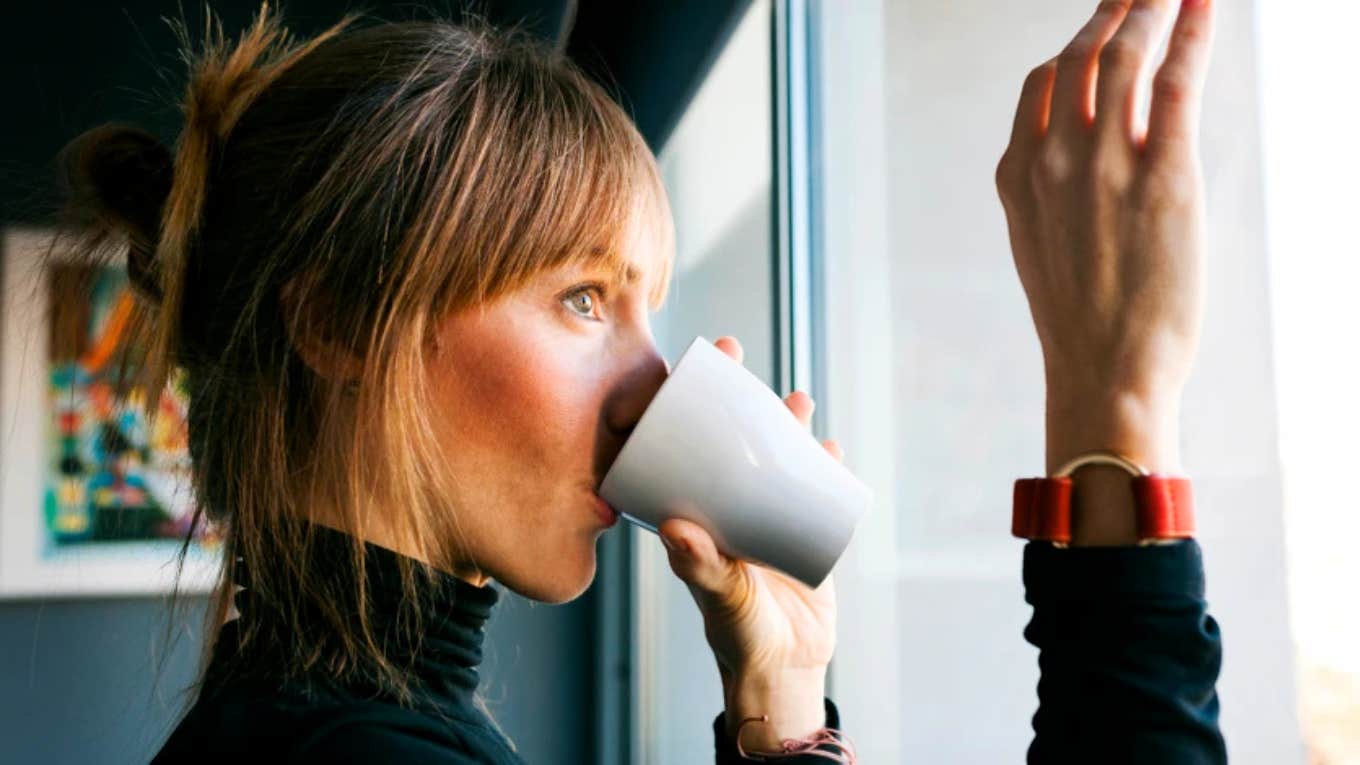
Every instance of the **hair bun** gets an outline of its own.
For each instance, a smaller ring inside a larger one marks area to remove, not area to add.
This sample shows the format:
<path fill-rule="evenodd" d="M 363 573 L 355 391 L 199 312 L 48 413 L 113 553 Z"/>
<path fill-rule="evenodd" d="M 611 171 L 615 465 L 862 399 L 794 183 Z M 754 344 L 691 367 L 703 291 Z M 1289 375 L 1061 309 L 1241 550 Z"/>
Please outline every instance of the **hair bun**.
<path fill-rule="evenodd" d="M 173 177 L 173 156 L 170 150 L 149 132 L 131 126 L 108 124 L 89 130 L 72 141 L 63 152 L 62 163 L 70 201 L 78 224 L 91 226 L 125 240 L 129 246 L 127 269 L 134 286 L 152 300 L 159 300 L 162 292 L 155 256 L 163 208 L 170 193 Z"/>

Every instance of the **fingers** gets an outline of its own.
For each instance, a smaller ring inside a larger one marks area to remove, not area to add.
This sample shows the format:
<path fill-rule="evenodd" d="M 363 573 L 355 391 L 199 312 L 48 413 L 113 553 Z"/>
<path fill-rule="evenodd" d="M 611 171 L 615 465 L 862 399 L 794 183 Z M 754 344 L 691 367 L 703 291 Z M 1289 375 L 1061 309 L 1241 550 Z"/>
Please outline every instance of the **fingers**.
<path fill-rule="evenodd" d="M 810 429 L 812 417 L 815 410 L 815 401 L 806 393 L 802 391 L 795 391 L 784 398 L 785 403 L 801 424 Z M 838 461 L 844 462 L 844 454 L 838 442 L 834 439 L 825 439 L 819 443 Z"/>
<path fill-rule="evenodd" d="M 804 391 L 793 391 L 783 399 L 786 405 L 800 423 L 806 427 L 810 427 L 812 415 L 815 410 L 815 401 Z"/>
<path fill-rule="evenodd" d="M 1197 141 L 1202 104 L 1202 95 L 1209 64 L 1214 28 L 1212 0 L 1185 0 L 1172 33 L 1166 59 L 1154 79 L 1152 104 L 1149 119 L 1147 146 L 1150 152 L 1177 151 L 1191 149 Z"/>
<path fill-rule="evenodd" d="M 810 428 L 812 417 L 816 407 L 815 402 L 805 391 L 797 390 L 785 396 L 783 400 L 798 421 L 806 427 Z M 744 353 L 740 344 L 733 336 L 723 336 L 714 341 L 714 345 L 722 350 L 739 363 L 743 360 Z M 839 447 L 833 440 L 822 441 L 823 446 L 828 448 L 838 460 L 844 459 Z M 834 451 L 826 445 L 831 443 L 834 447 Z"/>
<path fill-rule="evenodd" d="M 1096 128 L 1099 140 L 1131 146 L 1134 136 L 1140 79 L 1148 63 L 1155 54 L 1174 8 L 1174 0 L 1138 0 L 1130 9 L 1118 31 L 1106 44 L 1100 54 L 1096 103 L 1097 107 Z"/>
<path fill-rule="evenodd" d="M 810 429 L 812 417 L 815 410 L 815 401 L 806 393 L 802 391 L 795 391 L 784 398 L 785 403 L 801 424 Z M 838 461 L 844 462 L 844 454 L 838 442 L 834 439 L 825 439 L 819 443 Z"/>
<path fill-rule="evenodd" d="M 1090 20 L 1078 33 L 1058 57 L 1054 82 L 1049 123 L 1049 133 L 1060 141 L 1073 140 L 1085 134 L 1093 119 L 1093 93 L 1099 56 L 1102 49 L 1120 27 L 1128 14 L 1131 0 L 1103 0 Z"/>
<path fill-rule="evenodd" d="M 1057 65 L 1056 59 L 1052 59 L 1032 71 L 1025 80 L 1016 112 L 1011 139 L 1011 145 L 1014 149 L 1025 152 L 1041 141 L 1048 127 L 1051 102 Z"/>
<path fill-rule="evenodd" d="M 714 341 L 714 345 L 717 347 L 738 363 L 743 363 L 744 357 L 744 349 L 736 338 L 732 336 L 723 336 Z"/>
<path fill-rule="evenodd" d="M 674 518 L 664 521 L 658 528 L 658 532 L 667 548 L 667 555 L 673 572 L 697 594 L 728 600 L 741 597 L 746 583 L 742 563 L 721 553 L 710 535 L 698 524 L 682 519 Z"/>
<path fill-rule="evenodd" d="M 826 439 L 821 442 L 823 447 L 839 462 L 844 462 L 844 453 L 838 442 L 834 439 Z"/>

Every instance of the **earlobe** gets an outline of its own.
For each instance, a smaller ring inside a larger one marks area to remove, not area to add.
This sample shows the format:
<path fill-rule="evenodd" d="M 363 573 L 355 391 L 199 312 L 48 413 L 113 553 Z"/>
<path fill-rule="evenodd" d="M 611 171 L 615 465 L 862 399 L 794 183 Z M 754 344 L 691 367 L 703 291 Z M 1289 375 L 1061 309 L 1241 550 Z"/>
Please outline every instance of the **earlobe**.
<path fill-rule="evenodd" d="M 346 386 L 346 390 L 357 386 L 362 370 L 362 359 L 347 342 L 340 340 L 346 334 L 338 331 L 333 321 L 337 315 L 330 300 L 317 289 L 304 290 L 298 278 L 285 283 L 279 294 L 280 313 L 290 344 L 299 357 L 316 375 L 333 383 Z"/>

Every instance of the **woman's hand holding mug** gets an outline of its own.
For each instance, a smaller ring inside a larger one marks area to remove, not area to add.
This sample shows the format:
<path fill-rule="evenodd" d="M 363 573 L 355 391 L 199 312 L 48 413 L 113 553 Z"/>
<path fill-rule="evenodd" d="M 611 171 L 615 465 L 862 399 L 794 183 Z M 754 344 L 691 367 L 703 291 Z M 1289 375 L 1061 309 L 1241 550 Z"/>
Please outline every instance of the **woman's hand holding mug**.
<path fill-rule="evenodd" d="M 1094 450 L 1115 450 L 1158 472 L 1177 472 L 1179 400 L 1195 355 L 1203 312 L 1206 245 L 1204 195 L 1197 140 L 1202 92 L 1209 60 L 1213 22 L 1212 0 L 1182 0 L 1166 58 L 1152 79 L 1151 109 L 1146 127 L 1139 124 L 1136 93 L 1178 3 L 1173 0 L 1107 0 L 1061 54 L 1033 71 L 1024 84 L 1010 143 L 997 169 L 997 184 L 1006 212 L 1015 264 L 1025 291 L 1043 351 L 1047 386 L 1047 465 L 1050 472 L 1069 458 Z M 1094 467 L 1075 488 L 1074 544 L 1128 544 L 1135 541 L 1134 515 L 1126 475 Z"/>
<path fill-rule="evenodd" d="M 750 751 L 776 751 L 783 739 L 805 737 L 825 725 L 824 695 L 826 671 L 834 650 L 836 635 L 836 609 L 833 583 L 830 576 L 815 590 L 789 576 L 769 568 L 723 555 L 710 535 L 699 524 L 672 518 L 658 527 L 673 571 L 688 587 L 703 616 L 706 637 L 716 657 L 724 688 L 726 725 L 730 735 L 735 735 L 744 719 L 769 715 L 769 723 L 748 726 L 742 734 L 742 744 Z M 802 424 L 810 425 L 814 402 L 804 392 L 795 391 L 783 400 Z M 713 343 L 740 364 L 744 353 L 735 338 L 723 337 Z M 841 459 L 840 447 L 831 439 L 822 444 L 836 459 Z"/>

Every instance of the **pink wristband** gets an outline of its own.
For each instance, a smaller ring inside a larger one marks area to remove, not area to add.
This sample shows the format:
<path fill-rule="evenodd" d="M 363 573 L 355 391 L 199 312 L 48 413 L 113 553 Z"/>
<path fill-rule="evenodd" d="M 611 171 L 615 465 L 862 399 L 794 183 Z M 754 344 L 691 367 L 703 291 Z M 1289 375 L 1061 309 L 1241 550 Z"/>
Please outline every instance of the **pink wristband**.
<path fill-rule="evenodd" d="M 854 765 L 857 761 L 856 754 L 850 739 L 840 730 L 829 728 L 822 728 L 808 737 L 800 739 L 786 739 L 781 742 L 781 751 L 774 753 L 747 753 L 741 745 L 741 733 L 749 723 L 768 723 L 768 715 L 744 719 L 735 733 L 735 742 L 738 753 L 743 759 L 758 762 L 770 761 L 805 755 L 812 756 L 847 765 Z M 821 749 L 824 746 L 831 746 L 832 750 Z"/>

